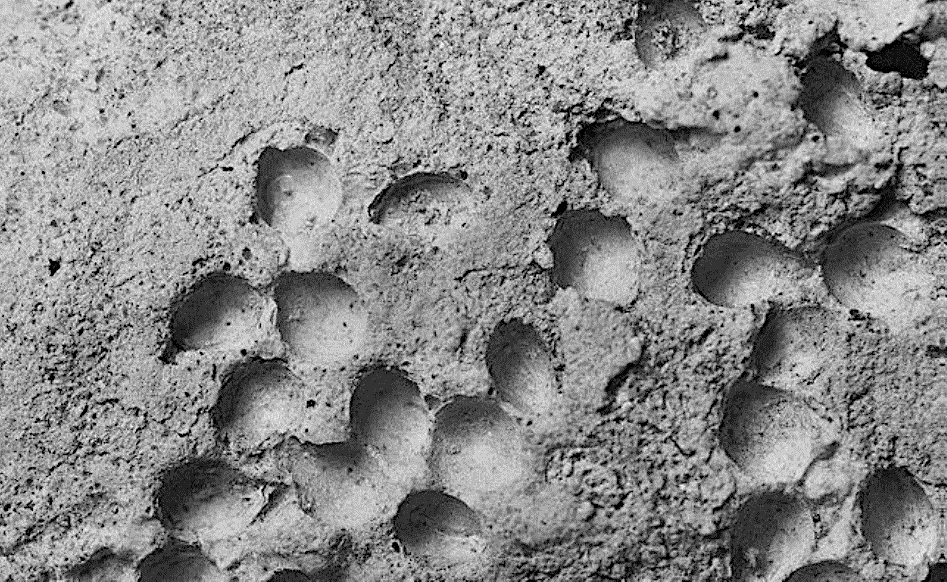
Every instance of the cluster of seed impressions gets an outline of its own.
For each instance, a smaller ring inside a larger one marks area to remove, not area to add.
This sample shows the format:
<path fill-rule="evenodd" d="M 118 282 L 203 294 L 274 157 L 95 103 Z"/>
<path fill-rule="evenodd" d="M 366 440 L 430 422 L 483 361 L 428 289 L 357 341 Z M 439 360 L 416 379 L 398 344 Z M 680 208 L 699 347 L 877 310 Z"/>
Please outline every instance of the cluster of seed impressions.
<path fill-rule="evenodd" d="M 237 363 L 222 377 L 211 413 L 219 455 L 190 461 L 166 472 L 155 499 L 169 541 L 139 564 L 140 582 L 175 580 L 226 581 L 248 556 L 235 551 L 234 539 L 266 550 L 267 541 L 292 539 L 296 528 L 351 532 L 388 529 L 395 553 L 438 567 L 478 564 L 489 557 L 496 533 L 489 527 L 505 499 L 537 484 L 538 455 L 530 435 L 557 430 L 564 414 L 553 353 L 539 328 L 521 319 L 505 319 L 492 329 L 482 359 L 492 385 L 482 393 L 439 400 L 401 367 L 379 363 L 372 351 L 372 310 L 346 273 L 299 270 L 314 237 L 334 227 L 347 208 L 344 185 L 328 157 L 312 148 L 264 149 L 259 163 L 255 215 L 281 236 L 289 252 L 288 266 L 264 289 L 228 272 L 205 275 L 177 303 L 170 326 L 170 365 L 188 354 L 224 355 Z M 718 232 L 703 243 L 691 270 L 692 289 L 716 309 L 769 305 L 767 321 L 757 338 L 749 371 L 723 396 L 718 445 L 735 465 L 741 500 L 728 535 L 732 578 L 741 582 L 854 582 L 864 578 L 863 564 L 825 550 L 822 540 L 831 536 L 827 507 L 842 503 L 815 476 L 817 463 L 839 454 L 840 429 L 819 404 L 825 393 L 823 345 L 843 333 L 838 311 L 861 313 L 894 335 L 914 328 L 933 316 L 936 283 L 926 259 L 895 226 L 881 220 L 865 220 L 832 235 L 815 258 L 795 252 L 752 229 Z M 645 250 L 626 219 L 585 207 L 562 212 L 547 242 L 553 254 L 552 283 L 587 300 L 627 306 L 638 297 Z M 665 205 L 678 195 L 683 166 L 694 151 L 694 134 L 618 119 L 588 128 L 579 137 L 605 194 L 622 203 Z M 937 540 L 937 515 L 922 485 L 903 467 L 865 469 L 844 523 L 873 557 L 912 571 L 926 566 Z M 368 207 L 368 222 L 436 245 L 455 238 L 482 220 L 483 201 L 462 177 L 418 172 L 391 183 Z M 805 66 L 798 107 L 839 165 L 872 146 L 881 135 L 856 78 L 832 55 L 817 55 Z M 691 1 L 642 2 L 634 45 L 648 71 L 672 65 L 693 49 L 708 26 Z M 345 564 L 309 564 L 285 553 L 257 567 L 259 581 L 297 582 L 345 572 Z M 799 304 L 798 285 L 816 280 L 824 291 L 822 303 Z M 346 386 L 330 387 L 318 379 L 354 369 Z"/>
<path fill-rule="evenodd" d="M 914 250 L 904 234 L 883 220 L 865 220 L 834 234 L 814 260 L 759 234 L 735 230 L 714 235 L 706 241 L 692 268 L 692 286 L 707 302 L 725 308 L 774 305 L 756 343 L 751 373 L 730 388 L 725 396 L 718 443 L 742 473 L 748 492 L 731 528 L 731 568 L 734 580 L 807 582 L 829 580 L 854 581 L 862 579 L 841 555 L 826 559 L 817 551 L 822 507 L 810 499 L 784 492 L 803 486 L 815 461 L 835 455 L 839 429 L 809 406 L 824 396 L 825 342 L 842 341 L 843 323 L 834 313 L 849 311 L 866 315 L 895 335 L 913 329 L 934 316 L 935 279 L 927 257 Z M 634 297 L 641 250 L 625 219 L 587 210 L 564 213 L 549 242 L 555 256 L 554 280 L 562 287 L 572 287 L 588 298 L 622 303 Z M 853 526 L 878 558 L 911 570 L 923 566 L 933 553 L 937 537 L 937 515 L 923 488 L 904 468 L 878 468 L 863 481 L 856 501 L 861 521 Z M 590 158 L 603 186 L 618 196 L 636 196 L 645 186 L 639 176 L 670 180 L 675 157 L 670 135 L 639 124 L 612 121 L 594 130 Z M 820 275 L 829 305 L 788 305 L 799 297 L 798 286 Z M 828 507 L 838 500 L 825 499 Z"/>
<path fill-rule="evenodd" d="M 727 307 L 773 302 L 775 306 L 758 337 L 752 358 L 753 374 L 732 386 L 726 395 L 719 430 L 719 444 L 744 475 L 747 495 L 731 529 L 732 570 L 735 580 L 861 580 L 843 555 L 819 560 L 817 533 L 824 536 L 826 525 L 818 520 L 839 501 L 829 495 L 822 500 L 819 470 L 813 464 L 838 454 L 839 428 L 812 409 L 825 398 L 826 344 L 843 342 L 844 325 L 834 310 L 818 305 L 780 307 L 780 294 L 789 294 L 791 285 L 810 275 L 806 260 L 773 242 L 751 234 L 733 231 L 710 238 L 693 268 L 693 287 L 711 303 Z M 900 233 L 887 226 L 863 222 L 841 233 L 826 249 L 821 267 L 825 285 L 841 306 L 862 311 L 887 323 L 893 334 L 929 315 L 919 298 L 933 287 L 914 266 L 918 257 L 899 244 Z M 877 557 L 912 570 L 924 565 L 935 549 L 938 523 L 934 508 L 921 485 L 903 468 L 891 467 L 875 469 L 862 483 L 857 496 L 858 523 L 845 527 L 854 529 Z M 786 492 L 802 489 L 808 497 Z"/>
<path fill-rule="evenodd" d="M 822 412 L 827 390 L 825 344 L 844 341 L 845 323 L 836 314 L 846 312 L 874 320 L 885 333 L 902 334 L 921 328 L 936 316 L 937 281 L 931 253 L 925 254 L 892 221 L 880 218 L 852 224 L 830 235 L 814 257 L 792 251 L 757 231 L 731 230 L 710 236 L 698 254 L 691 271 L 692 288 L 709 303 L 724 309 L 770 306 L 766 323 L 757 338 L 748 373 L 724 394 L 717 442 L 738 469 L 741 504 L 729 531 L 732 579 L 737 581 L 848 582 L 871 579 L 863 565 L 877 559 L 915 575 L 936 555 L 939 516 L 922 485 L 903 466 L 867 469 L 855 493 L 842 501 L 833 495 L 832 470 L 817 465 L 847 452 L 838 450 L 840 426 Z M 693 152 L 693 138 L 684 130 L 669 131 L 652 125 L 619 119 L 588 128 L 580 139 L 600 184 L 616 201 L 634 204 L 662 204 L 675 197 L 682 165 Z M 555 256 L 554 280 L 586 297 L 622 303 L 634 298 L 642 251 L 625 220 L 584 209 L 563 214 L 549 243 Z M 844 167 L 857 152 L 870 150 L 881 135 L 856 77 L 829 54 L 810 58 L 801 80 L 800 108 L 818 140 L 826 144 L 832 163 Z M 691 48 L 706 26 L 692 3 L 685 1 L 642 3 L 636 40 L 639 57 L 648 69 L 671 65 Z M 846 531 L 865 552 L 831 549 L 839 530 Z M 801 301 L 801 285 L 814 285 L 822 291 L 808 294 L 823 302 Z M 847 519 L 839 519 L 834 510 L 848 503 Z M 928 579 L 938 575 L 934 565 Z"/>
<path fill-rule="evenodd" d="M 227 554 L 228 540 L 254 535 L 264 517 L 292 498 L 308 518 L 328 529 L 358 531 L 387 524 L 408 555 L 443 566 L 480 561 L 490 546 L 483 519 L 495 507 L 497 495 L 519 492 L 533 480 L 535 460 L 525 437 L 526 431 L 548 428 L 555 420 L 558 389 L 551 353 L 538 330 L 520 320 L 501 321 L 489 339 L 484 362 L 493 383 L 487 396 L 459 396 L 444 403 L 429 397 L 403 370 L 382 365 L 360 366 L 359 362 L 372 360 L 365 347 L 371 334 L 370 310 L 354 287 L 334 273 L 286 271 L 266 290 L 257 289 L 239 277 L 218 273 L 202 278 L 177 305 L 171 326 L 172 353 L 190 352 L 248 354 L 261 344 L 276 343 L 278 358 L 245 357 L 222 381 L 212 415 L 220 445 L 232 455 L 190 462 L 167 473 L 157 496 L 160 515 L 172 541 L 140 564 L 140 580 L 228 580 L 227 570 L 241 558 Z M 312 149 L 298 148 L 284 150 L 267 149 L 260 158 L 257 214 L 282 235 L 291 254 L 305 251 L 308 236 L 331 223 L 343 202 L 341 187 L 327 158 Z M 370 221 L 436 242 L 456 235 L 477 219 L 478 201 L 462 181 L 444 175 L 414 174 L 385 189 L 368 208 Z M 308 370 L 337 370 L 360 368 L 353 387 L 338 394 L 304 380 Z M 309 579 L 313 572 L 292 565 L 272 570 L 271 582 Z M 327 417 L 333 401 L 348 394 L 348 417 L 341 430 Z M 274 459 L 275 472 L 253 469 L 259 458 Z"/>

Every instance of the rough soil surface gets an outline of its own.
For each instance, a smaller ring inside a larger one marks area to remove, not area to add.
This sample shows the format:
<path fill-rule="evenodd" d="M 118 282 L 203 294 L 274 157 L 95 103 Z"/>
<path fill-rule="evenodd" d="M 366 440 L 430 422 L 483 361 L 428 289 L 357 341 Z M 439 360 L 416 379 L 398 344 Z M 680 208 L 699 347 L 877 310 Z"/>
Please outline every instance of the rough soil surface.
<path fill-rule="evenodd" d="M 446 580 L 853 582 L 945 580 L 947 536 L 947 5 L 916 0 L 683 0 L 543 2 L 500 0 L 182 1 L 0 0 L 0 429 L 0 580 L 98 582 L 274 582 Z"/>

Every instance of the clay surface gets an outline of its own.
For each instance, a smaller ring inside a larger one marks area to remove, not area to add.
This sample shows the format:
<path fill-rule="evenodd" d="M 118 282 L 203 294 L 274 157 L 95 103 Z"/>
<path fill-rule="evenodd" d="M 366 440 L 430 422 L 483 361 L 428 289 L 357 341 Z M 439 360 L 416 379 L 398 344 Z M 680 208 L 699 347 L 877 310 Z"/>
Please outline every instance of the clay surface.
<path fill-rule="evenodd" d="M 482 0 L 202 1 L 0 0 L 0 538 L 0 582 L 397 582 L 401 581 L 886 582 L 945 580 L 947 565 L 947 4 L 940 0 Z"/>

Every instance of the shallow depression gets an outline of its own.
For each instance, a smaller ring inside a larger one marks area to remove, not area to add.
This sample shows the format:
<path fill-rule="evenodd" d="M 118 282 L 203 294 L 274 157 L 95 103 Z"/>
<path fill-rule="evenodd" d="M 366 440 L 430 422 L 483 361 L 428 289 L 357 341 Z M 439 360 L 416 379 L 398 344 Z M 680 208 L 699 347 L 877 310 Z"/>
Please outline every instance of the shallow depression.
<path fill-rule="evenodd" d="M 459 499 L 438 491 L 421 491 L 409 495 L 400 505 L 394 520 L 395 535 L 404 545 L 408 553 L 450 563 L 466 562 L 476 558 L 485 551 L 485 541 L 480 520 L 477 514 Z"/>
<path fill-rule="evenodd" d="M 194 463 L 177 468 L 168 475 L 158 493 L 158 500 L 163 522 L 176 537 L 188 542 L 210 542 L 238 535 L 254 520 L 266 504 L 266 496 L 261 486 L 250 481 L 233 469 L 214 463 Z"/>
<path fill-rule="evenodd" d="M 641 247 L 626 221 L 619 217 L 605 217 L 599 211 L 567 211 L 559 220 L 549 242 L 554 255 L 553 280 L 561 288 L 573 287 L 583 297 L 619 303 L 629 302 L 638 292 L 638 274 L 641 264 Z"/>
<path fill-rule="evenodd" d="M 220 434 L 240 450 L 254 449 L 286 435 L 294 435 L 302 441 L 319 442 L 330 433 L 323 431 L 324 415 L 324 398 L 320 391 L 307 388 L 300 379 L 287 369 L 285 363 L 276 360 L 264 361 L 255 360 L 247 363 L 233 373 L 224 384 L 212 414 Z"/>
<path fill-rule="evenodd" d="M 822 386 L 818 378 L 827 372 L 827 363 L 841 356 L 839 352 L 844 342 L 837 329 L 841 323 L 834 313 L 817 306 L 804 306 L 786 310 L 775 310 L 770 312 L 764 325 L 756 339 L 752 360 L 759 373 L 760 383 L 798 393 L 813 394 Z"/>
<path fill-rule="evenodd" d="M 262 335 L 267 314 L 265 299 L 244 280 L 227 275 L 217 274 L 203 279 L 182 301 L 175 311 L 171 325 L 173 342 L 180 349 L 216 349 L 225 350 L 251 347 Z"/>
<path fill-rule="evenodd" d="M 601 184 L 615 196 L 628 199 L 642 198 L 649 201 L 666 201 L 673 196 L 674 175 L 679 161 L 670 132 L 652 128 L 645 124 L 617 121 L 598 126 L 589 131 L 585 139 Z"/>
<path fill-rule="evenodd" d="M 727 400 L 720 429 L 720 443 L 725 452 L 743 471 L 766 483 L 782 483 L 798 479 L 816 456 L 822 422 L 804 403 L 787 392 L 755 384 L 742 384 L 733 389 Z"/>
<path fill-rule="evenodd" d="M 321 365 L 341 363 L 357 355 L 366 338 L 368 325 L 367 309 L 354 289 L 338 277 L 323 273 L 291 273 L 281 277 L 276 287 L 277 323 L 281 336 L 297 356 L 309 362 Z"/>
<path fill-rule="evenodd" d="M 449 176 L 441 174 L 420 173 L 402 178 L 381 192 L 368 208 L 372 222 L 399 229 L 412 234 L 427 235 L 436 238 L 459 232 L 473 223 L 480 205 L 471 189 L 462 182 Z"/>
<path fill-rule="evenodd" d="M 181 546 L 173 545 L 155 552 L 143 560 L 139 567 L 140 575 L 140 582 L 229 582 L 230 578 L 222 572 L 196 548 L 189 546 Z"/>
<path fill-rule="evenodd" d="M 846 229 L 826 250 L 823 266 L 824 281 L 831 292 L 843 305 L 872 315 L 886 322 L 892 329 L 899 330 L 909 328 L 931 313 L 932 308 L 930 296 L 935 286 L 934 275 L 931 269 L 925 269 L 920 256 L 904 248 L 906 240 L 900 232 L 883 224 L 865 223 Z"/>
<path fill-rule="evenodd" d="M 518 489 L 526 483 L 529 469 L 529 459 L 517 423 L 495 402 L 476 398 L 460 397 L 449 403 L 437 413 L 433 438 L 432 468 L 436 478 L 448 491 L 476 508 L 498 492 Z"/>
<path fill-rule="evenodd" d="M 862 96 L 861 88 L 857 79 L 837 62 L 826 57 L 818 57 L 811 62 L 802 78 L 803 89 L 800 98 L 800 105 L 807 119 L 831 139 L 840 139 L 853 146 L 860 148 L 868 148 L 874 143 L 878 136 L 870 111 Z"/>
<path fill-rule="evenodd" d="M 314 582 L 314 579 L 303 572 L 298 570 L 282 570 L 273 574 L 266 582 Z"/>
<path fill-rule="evenodd" d="M 432 424 L 427 407 L 416 385 L 398 370 L 386 369 L 375 369 L 364 375 L 360 380 L 351 400 L 351 424 L 354 440 L 359 443 L 373 448 L 399 465 L 407 464 L 411 458 L 419 457 L 426 451 Z"/>
<path fill-rule="evenodd" d="M 134 571 L 134 562 L 129 559 L 124 559 L 117 556 L 109 550 L 100 550 L 84 563 L 68 571 L 65 577 L 66 582 L 131 582 L 136 579 Z"/>
<path fill-rule="evenodd" d="M 552 358 L 548 347 L 535 329 L 519 320 L 513 320 L 499 324 L 491 336 L 487 346 L 486 363 L 498 397 L 511 405 L 521 414 L 541 424 L 550 421 L 559 404 Z"/>
<path fill-rule="evenodd" d="M 400 488 L 387 479 L 376 460 L 363 447 L 351 442 L 312 446 L 306 446 L 301 453 L 294 456 L 292 463 L 292 476 L 298 492 L 303 510 L 313 517 L 332 527 L 349 528 L 360 528 L 394 511 L 394 506 L 403 494 Z"/>
<path fill-rule="evenodd" d="M 648 0 L 640 4 L 635 33 L 635 46 L 640 59 L 648 67 L 655 67 L 684 53 L 695 45 L 706 27 L 704 22 L 694 2 L 687 0 Z"/>
<path fill-rule="evenodd" d="M 732 231 L 713 236 L 708 240 L 693 267 L 692 280 L 695 288 L 705 299 L 719 306 L 735 307 L 748 305 L 769 299 L 781 292 L 791 289 L 803 275 L 803 266 L 800 260 L 784 248 L 753 234 L 737 231 Z"/>
<path fill-rule="evenodd" d="M 734 580 L 742 582 L 757 581 L 774 582 L 781 579 L 804 562 L 814 543 L 814 523 L 809 510 L 798 500 L 778 494 L 766 494 L 750 501 L 740 509 L 731 533 L 731 557 Z"/>
<path fill-rule="evenodd" d="M 936 515 L 932 504 L 922 488 L 905 469 L 891 468 L 876 472 L 867 479 L 860 500 L 863 534 L 877 555 L 891 562 L 908 566 L 915 566 L 923 561 L 927 553 L 933 549 L 937 534 Z"/>
<path fill-rule="evenodd" d="M 861 582 L 862 578 L 855 572 L 848 567 L 837 562 L 829 561 L 825 561 L 805 566 L 795 571 L 787 580 L 787 582 Z"/>
<path fill-rule="evenodd" d="M 328 159 L 317 151 L 304 147 L 283 150 L 266 148 L 260 158 L 257 185 L 257 210 L 263 221 L 285 234 L 293 235 L 312 227 L 328 224 L 335 218 L 342 203 L 342 187 Z"/>

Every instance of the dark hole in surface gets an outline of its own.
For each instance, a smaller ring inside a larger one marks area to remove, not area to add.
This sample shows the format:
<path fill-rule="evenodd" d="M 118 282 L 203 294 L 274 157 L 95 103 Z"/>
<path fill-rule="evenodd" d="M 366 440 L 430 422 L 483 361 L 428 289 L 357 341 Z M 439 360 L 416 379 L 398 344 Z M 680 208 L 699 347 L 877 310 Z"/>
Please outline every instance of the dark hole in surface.
<path fill-rule="evenodd" d="M 557 207 L 553 212 L 552 217 L 556 218 L 564 214 L 568 209 L 568 204 L 564 199 Z"/>
<path fill-rule="evenodd" d="M 928 577 L 925 580 L 925 582 L 947 582 L 947 563 L 941 562 L 931 566 Z"/>
<path fill-rule="evenodd" d="M 924 79 L 928 73 L 928 62 L 919 51 L 918 47 L 902 41 L 896 41 L 876 52 L 868 52 L 866 62 L 867 66 L 873 70 L 884 73 L 897 72 L 903 77 L 913 79 Z"/>
<path fill-rule="evenodd" d="M 57 273 L 61 266 L 61 261 L 58 259 L 49 259 L 48 264 L 49 276 L 53 276 Z"/>
<path fill-rule="evenodd" d="M 773 30 L 769 25 L 762 23 L 754 26 L 746 27 L 745 28 L 748 33 L 757 38 L 763 40 L 771 40 L 776 37 Z"/>
<path fill-rule="evenodd" d="M 297 570 L 282 570 L 277 572 L 270 578 L 268 582 L 310 582 L 311 578 L 302 572 Z"/>

